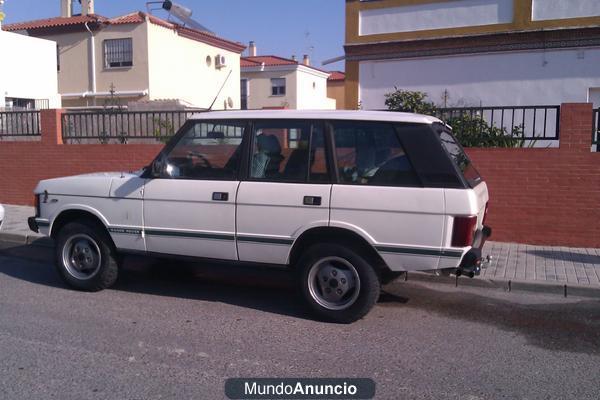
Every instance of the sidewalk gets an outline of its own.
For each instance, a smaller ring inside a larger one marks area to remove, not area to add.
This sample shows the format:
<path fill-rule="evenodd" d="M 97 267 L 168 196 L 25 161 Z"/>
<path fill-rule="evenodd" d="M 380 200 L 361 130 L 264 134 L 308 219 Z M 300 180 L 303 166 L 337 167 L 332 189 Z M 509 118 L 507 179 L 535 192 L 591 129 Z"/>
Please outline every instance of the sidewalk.
<path fill-rule="evenodd" d="M 571 295 L 579 295 L 600 297 L 600 249 L 541 246 L 490 241 L 485 244 L 483 252 L 484 256 L 491 255 L 491 261 L 477 278 L 471 279 L 462 276 L 458 281 L 452 277 L 441 277 L 430 274 L 418 273 L 409 273 L 408 279 L 415 280 L 434 281 L 459 285 L 480 286 L 502 288 L 506 290 L 521 290 L 546 292 L 564 295 L 565 290 Z M 5 220 L 0 228 L 0 240 L 22 244 L 51 245 L 50 241 L 35 233 L 30 231 L 27 225 L 27 218 L 35 213 L 33 207 L 5 205 Z"/>
<path fill-rule="evenodd" d="M 4 241 L 17 242 L 23 244 L 30 244 L 34 241 L 44 237 L 30 230 L 27 223 L 28 218 L 35 215 L 34 207 L 9 205 L 3 204 L 5 211 L 4 221 L 0 227 L 0 241 Z"/>

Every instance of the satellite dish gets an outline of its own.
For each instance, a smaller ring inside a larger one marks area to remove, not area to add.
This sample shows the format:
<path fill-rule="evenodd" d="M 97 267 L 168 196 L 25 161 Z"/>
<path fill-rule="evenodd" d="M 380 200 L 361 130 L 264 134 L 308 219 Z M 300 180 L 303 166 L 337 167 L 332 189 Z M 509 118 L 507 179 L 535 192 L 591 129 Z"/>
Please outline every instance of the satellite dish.
<path fill-rule="evenodd" d="M 229 107 L 229 108 L 233 108 L 234 104 L 233 101 L 234 100 L 230 97 L 227 98 L 227 103 Z"/>

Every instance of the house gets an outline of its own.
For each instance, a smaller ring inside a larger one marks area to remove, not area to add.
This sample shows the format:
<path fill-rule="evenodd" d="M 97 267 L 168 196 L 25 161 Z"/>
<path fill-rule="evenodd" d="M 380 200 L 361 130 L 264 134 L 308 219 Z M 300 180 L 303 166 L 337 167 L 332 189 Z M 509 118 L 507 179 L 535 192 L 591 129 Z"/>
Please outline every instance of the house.
<path fill-rule="evenodd" d="M 329 77 L 327 81 L 327 96 L 336 100 L 336 109 L 345 109 L 345 73 L 340 71 L 331 71 Z"/>
<path fill-rule="evenodd" d="M 0 48 L 5 56 L 0 63 L 0 110 L 7 109 L 30 109 L 54 107 L 58 108 L 61 104 L 58 89 L 56 70 L 56 46 L 54 42 L 6 32 L 0 30 Z"/>
<path fill-rule="evenodd" d="M 600 0 L 390 0 L 370 1 L 346 0 L 346 105 L 351 108 L 378 109 L 384 108 L 385 94 L 393 91 L 395 86 L 407 90 L 425 91 L 437 105 L 460 106 L 480 106 L 558 104 L 562 102 L 593 102 L 597 108 L 600 104 Z"/>
<path fill-rule="evenodd" d="M 272 55 L 256 56 L 256 44 L 250 41 L 249 52 L 250 56 L 241 58 L 241 98 L 242 109 L 282 108 L 289 109 L 336 109 L 335 100 L 327 97 L 327 81 L 329 73 L 316 68 L 310 65 L 309 57 L 305 55 L 302 63 L 295 60 Z"/>
<path fill-rule="evenodd" d="M 240 76 L 240 55 L 246 47 L 242 44 L 219 37 L 212 33 L 187 27 L 144 12 L 137 12 L 113 18 L 108 18 L 95 14 L 92 0 L 82 0 L 82 15 L 73 15 L 71 0 L 62 0 L 62 15 L 58 17 L 5 25 L 5 30 L 54 41 L 58 52 L 58 59 L 55 67 L 58 71 L 58 88 L 64 106 L 101 106 L 110 101 L 125 105 L 129 102 L 163 100 L 175 100 L 194 107 L 208 108 L 224 86 L 214 104 L 215 109 L 240 108 L 239 80 Z"/>

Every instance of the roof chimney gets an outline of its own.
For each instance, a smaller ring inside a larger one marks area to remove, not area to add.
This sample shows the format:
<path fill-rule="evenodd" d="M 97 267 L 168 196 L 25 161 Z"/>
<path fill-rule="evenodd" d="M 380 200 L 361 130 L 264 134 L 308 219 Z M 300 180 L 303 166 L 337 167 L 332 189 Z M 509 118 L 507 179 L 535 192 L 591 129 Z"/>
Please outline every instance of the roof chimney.
<path fill-rule="evenodd" d="M 303 64 L 307 66 L 310 66 L 310 60 L 309 55 L 306 55 L 306 53 L 303 57 Z"/>
<path fill-rule="evenodd" d="M 61 0 L 61 17 L 72 17 L 73 13 L 73 7 L 72 0 Z"/>
<path fill-rule="evenodd" d="M 250 41 L 249 44 L 248 50 L 249 54 L 250 57 L 254 57 L 257 56 L 257 50 L 256 45 L 254 41 Z"/>
<path fill-rule="evenodd" d="M 94 14 L 94 0 L 83 0 L 81 1 L 82 7 L 82 15 L 85 15 Z"/>
<path fill-rule="evenodd" d="M 292 55 L 291 58 L 292 59 L 290 60 L 297 61 L 297 59 L 296 55 Z"/>

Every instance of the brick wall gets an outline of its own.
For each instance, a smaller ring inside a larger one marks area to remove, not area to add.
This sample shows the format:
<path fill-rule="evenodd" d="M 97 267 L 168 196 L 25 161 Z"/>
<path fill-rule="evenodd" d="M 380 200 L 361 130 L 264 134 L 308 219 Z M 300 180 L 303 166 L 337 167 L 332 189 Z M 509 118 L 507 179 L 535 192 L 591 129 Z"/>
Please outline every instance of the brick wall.
<path fill-rule="evenodd" d="M 0 142 L 0 203 L 31 205 L 33 201 L 33 190 L 39 180 L 85 173 L 105 171 L 129 171 L 138 169 L 150 162 L 161 149 L 163 145 L 145 145 L 141 144 L 123 145 L 114 144 L 108 145 L 63 145 L 61 133 L 61 110 L 42 110 L 40 120 L 42 136 L 40 141 L 29 141 L 25 142 L 13 141 Z"/>
<path fill-rule="evenodd" d="M 600 247 L 600 153 L 590 152 L 592 125 L 592 108 L 590 104 L 563 104 L 561 108 L 560 148 L 489 149 L 475 148 L 468 149 L 468 153 L 488 184 L 491 200 L 488 222 L 494 229 L 493 240 L 549 245 Z M 148 164 L 161 149 L 161 145 L 130 144 L 126 145 L 63 145 L 60 133 L 60 110 L 44 110 L 41 115 L 42 139 L 38 142 L 0 142 L 0 203 L 15 204 L 33 204 L 32 190 L 40 179 L 102 171 L 134 170 Z"/>
<path fill-rule="evenodd" d="M 560 129 L 560 148 L 491 149 L 475 148 L 468 149 L 468 154 L 488 184 L 490 195 L 490 210 L 488 222 L 493 228 L 493 240 L 546 245 L 559 245 L 581 247 L 600 247 L 600 161 L 600 153 L 591 153 L 592 117 L 592 104 L 563 104 L 561 108 Z"/>

